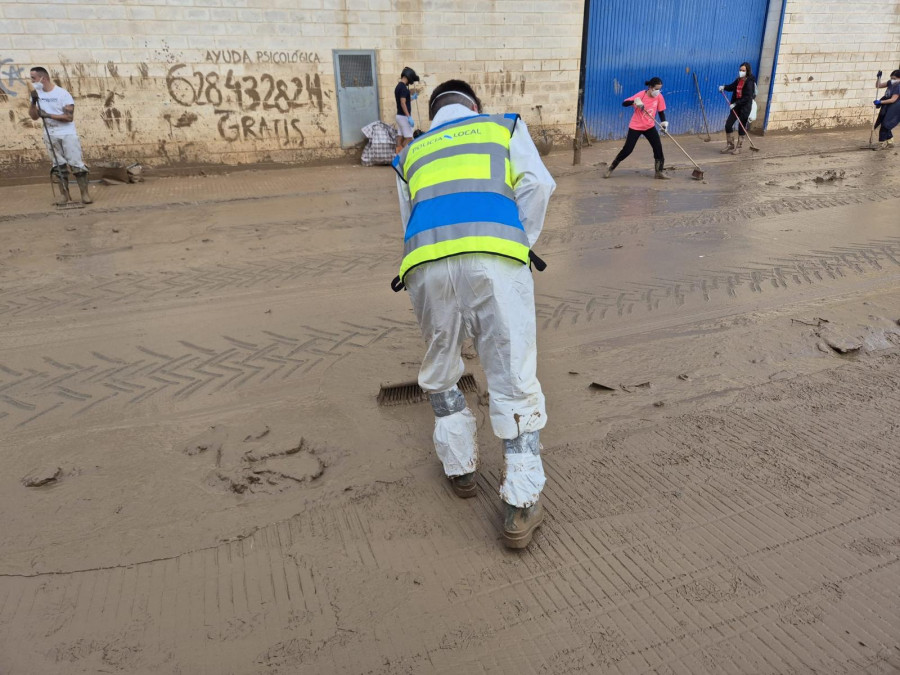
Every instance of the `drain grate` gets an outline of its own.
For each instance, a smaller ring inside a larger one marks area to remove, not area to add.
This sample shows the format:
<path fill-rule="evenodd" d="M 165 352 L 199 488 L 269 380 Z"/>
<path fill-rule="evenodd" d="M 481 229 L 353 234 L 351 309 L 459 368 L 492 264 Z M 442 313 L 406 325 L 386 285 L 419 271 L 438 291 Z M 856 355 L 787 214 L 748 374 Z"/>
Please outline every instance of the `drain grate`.
<path fill-rule="evenodd" d="M 382 406 L 389 406 L 421 403 L 428 399 L 427 393 L 421 389 L 416 381 L 381 386 L 377 399 L 378 404 Z M 464 374 L 457 384 L 463 393 L 477 392 L 477 384 L 474 377 L 470 374 Z"/>

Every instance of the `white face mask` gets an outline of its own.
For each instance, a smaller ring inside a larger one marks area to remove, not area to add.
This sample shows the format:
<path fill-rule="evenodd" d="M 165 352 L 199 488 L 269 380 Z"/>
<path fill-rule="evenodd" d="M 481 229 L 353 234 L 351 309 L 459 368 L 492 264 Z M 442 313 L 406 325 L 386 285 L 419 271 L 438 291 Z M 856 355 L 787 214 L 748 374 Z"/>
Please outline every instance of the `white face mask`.
<path fill-rule="evenodd" d="M 892 85 L 896 85 L 896 84 L 900 83 L 900 80 L 892 79 L 890 81 L 891 86 Z"/>
<path fill-rule="evenodd" d="M 740 70 L 739 73 L 739 77 L 741 78 L 745 78 L 747 73 L 743 70 Z"/>
<path fill-rule="evenodd" d="M 661 92 L 661 90 L 659 90 L 653 89 L 649 91 L 649 95 L 652 97 L 654 97 L 658 96 Z"/>
<path fill-rule="evenodd" d="M 32 84 L 36 91 L 42 91 L 44 90 L 44 86 L 42 82 L 36 82 Z"/>

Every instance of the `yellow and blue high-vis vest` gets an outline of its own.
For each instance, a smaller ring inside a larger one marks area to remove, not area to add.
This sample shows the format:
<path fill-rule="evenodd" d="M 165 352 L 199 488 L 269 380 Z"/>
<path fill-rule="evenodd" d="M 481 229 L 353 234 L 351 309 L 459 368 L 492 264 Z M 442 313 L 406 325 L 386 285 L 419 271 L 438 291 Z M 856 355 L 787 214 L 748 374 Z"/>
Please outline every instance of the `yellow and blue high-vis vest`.
<path fill-rule="evenodd" d="M 497 115 L 482 114 L 447 123 L 432 129 L 412 142 L 393 161 L 394 168 L 409 187 L 412 208 L 405 235 L 404 254 L 399 273 L 400 282 L 418 265 L 461 254 L 484 253 L 507 257 L 525 264 L 529 263 L 529 241 L 519 217 L 514 192 L 509 154 L 510 141 L 519 116 L 515 114 Z"/>

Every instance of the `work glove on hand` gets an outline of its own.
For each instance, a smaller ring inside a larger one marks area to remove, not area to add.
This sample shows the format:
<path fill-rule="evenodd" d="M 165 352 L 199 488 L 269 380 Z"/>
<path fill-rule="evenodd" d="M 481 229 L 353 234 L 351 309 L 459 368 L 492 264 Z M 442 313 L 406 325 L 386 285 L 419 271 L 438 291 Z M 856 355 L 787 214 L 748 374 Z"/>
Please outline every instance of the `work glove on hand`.
<path fill-rule="evenodd" d="M 734 109 L 736 106 L 736 104 L 730 104 L 729 108 L 731 109 L 729 110 L 734 110 Z"/>
<path fill-rule="evenodd" d="M 644 105 L 641 99 L 634 99 L 633 103 L 634 107 L 639 108 L 639 109 L 644 107 Z"/>
<path fill-rule="evenodd" d="M 662 128 L 663 133 L 667 133 L 667 131 L 669 123 L 668 121 L 664 121 L 660 123 L 661 130 Z"/>
<path fill-rule="evenodd" d="M 40 118 L 46 119 L 50 119 L 51 118 L 51 114 L 43 110 L 41 110 L 39 114 Z"/>
<path fill-rule="evenodd" d="M 877 73 L 877 78 L 879 79 L 881 78 L 883 73 L 882 72 L 880 69 Z"/>
<path fill-rule="evenodd" d="M 410 115 L 407 119 L 411 128 L 413 128 L 415 127 L 415 123 L 413 117 L 411 116 Z"/>
<path fill-rule="evenodd" d="M 411 100 L 417 100 L 418 96 L 418 93 L 413 93 L 411 96 Z"/>
<path fill-rule="evenodd" d="M 876 100 L 872 103 L 874 103 L 874 106 L 879 107 L 882 105 L 882 101 L 880 100 Z"/>
<path fill-rule="evenodd" d="M 718 87 L 718 91 L 720 92 L 724 92 L 724 85 L 719 85 Z"/>

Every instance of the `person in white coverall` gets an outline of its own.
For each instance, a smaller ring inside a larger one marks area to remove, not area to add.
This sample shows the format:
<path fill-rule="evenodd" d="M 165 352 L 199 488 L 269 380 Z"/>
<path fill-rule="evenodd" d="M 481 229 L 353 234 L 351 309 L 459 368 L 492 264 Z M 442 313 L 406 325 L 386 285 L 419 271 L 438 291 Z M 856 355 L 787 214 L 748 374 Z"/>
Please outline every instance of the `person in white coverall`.
<path fill-rule="evenodd" d="M 394 283 L 395 291 L 406 285 L 421 329 L 428 346 L 417 381 L 428 394 L 435 414 L 434 445 L 455 493 L 461 497 L 475 497 L 477 458 L 476 421 L 457 385 L 464 371 L 461 349 L 464 338 L 472 337 L 488 381 L 492 430 L 502 440 L 506 465 L 500 496 L 506 504 L 503 527 L 503 541 L 509 548 L 525 548 L 544 517 L 539 497 L 545 483 L 539 434 L 547 421 L 544 397 L 536 373 L 537 352 L 533 278 L 529 263 L 530 250 L 540 235 L 548 203 L 556 184 L 543 164 L 524 122 L 516 115 L 484 115 L 474 90 L 462 80 L 448 80 L 433 90 L 428 107 L 432 126 L 394 158 L 405 242 L 400 274 Z"/>

